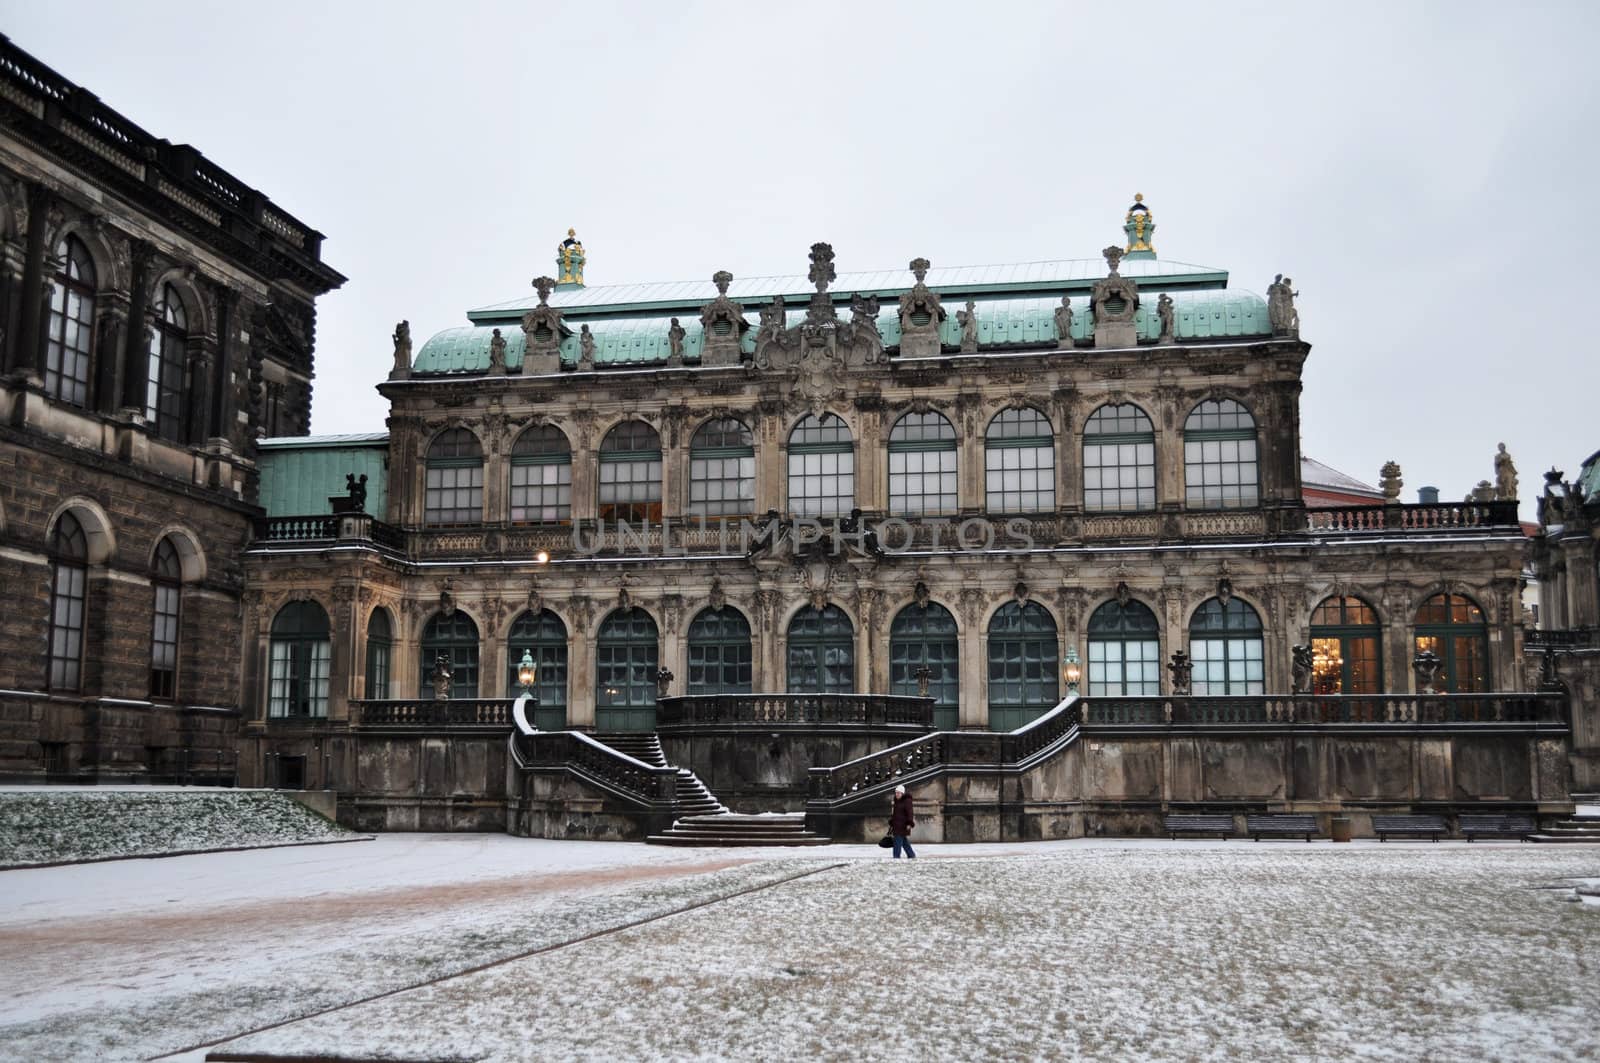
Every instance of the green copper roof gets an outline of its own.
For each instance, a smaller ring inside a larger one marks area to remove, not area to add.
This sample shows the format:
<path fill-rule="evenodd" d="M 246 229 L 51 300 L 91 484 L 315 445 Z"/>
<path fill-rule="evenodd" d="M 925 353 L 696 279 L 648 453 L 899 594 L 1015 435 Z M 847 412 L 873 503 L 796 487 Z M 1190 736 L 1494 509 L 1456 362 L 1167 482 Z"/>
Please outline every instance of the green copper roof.
<path fill-rule="evenodd" d="M 1271 335 L 1265 303 L 1260 296 L 1242 289 L 1173 292 L 1176 338 L 1200 340 Z M 1055 347 L 1058 342 L 1053 318 L 1060 296 L 1030 297 L 975 298 L 979 322 L 979 347 Z M 595 339 L 597 366 L 665 362 L 669 353 L 667 338 L 671 317 L 670 316 L 592 318 L 586 321 Z M 413 372 L 420 374 L 481 374 L 488 370 L 492 326 L 467 326 L 445 330 L 428 339 L 414 358 Z M 1142 294 L 1135 321 L 1140 339 L 1155 340 L 1159 334 L 1156 294 Z M 678 315 L 685 332 L 684 358 L 691 363 L 698 360 L 703 340 L 697 312 Z M 887 302 L 881 308 L 876 322 L 886 346 L 895 346 L 901 341 L 896 303 Z M 1073 339 L 1087 340 L 1094 335 L 1088 299 L 1074 299 Z M 507 366 L 513 370 L 521 369 L 524 337 L 519 328 L 501 328 L 507 343 Z M 943 343 L 959 347 L 961 330 L 954 313 L 965 301 L 944 300 L 949 316 L 940 330 Z M 563 365 L 576 365 L 579 358 L 579 336 L 571 335 L 560 344 Z M 753 353 L 759 306 L 751 305 L 745 319 L 751 323 L 741 347 Z M 839 318 L 848 321 L 850 292 L 836 290 Z M 804 306 L 797 306 L 786 315 L 791 328 L 805 319 Z"/>
<path fill-rule="evenodd" d="M 1106 263 L 1100 258 L 997 265 L 930 268 L 926 281 L 930 288 L 947 296 L 1033 292 L 1087 293 L 1096 281 L 1106 275 Z M 645 310 L 698 314 L 699 308 L 718 295 L 711 280 L 586 287 L 557 290 L 549 303 L 564 310 L 568 319 Z M 1124 262 L 1121 273 L 1155 290 L 1225 289 L 1229 275 L 1224 270 L 1174 261 L 1142 258 Z M 775 294 L 803 304 L 816 289 L 804 274 L 735 278 L 727 291 L 729 298 L 747 305 L 770 302 Z M 847 304 L 851 293 L 895 296 L 911 288 L 914 280 L 906 268 L 837 274 L 829 289 Z M 516 322 L 538 303 L 535 292 L 468 312 L 468 319 L 476 323 Z"/>
<path fill-rule="evenodd" d="M 388 433 L 369 433 L 343 436 L 269 438 L 259 442 L 260 503 L 269 516 L 299 516 L 332 513 L 329 497 L 347 494 L 346 474 L 368 475 L 365 512 L 382 518 L 387 511 L 387 475 Z"/>

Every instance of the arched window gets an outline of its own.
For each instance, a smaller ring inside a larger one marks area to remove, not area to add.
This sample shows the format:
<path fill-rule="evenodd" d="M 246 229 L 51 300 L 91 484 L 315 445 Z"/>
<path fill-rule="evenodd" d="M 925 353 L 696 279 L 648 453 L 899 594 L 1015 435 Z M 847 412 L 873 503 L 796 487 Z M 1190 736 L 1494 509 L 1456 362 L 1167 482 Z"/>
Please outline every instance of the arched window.
<path fill-rule="evenodd" d="M 331 654 L 330 629 L 327 614 L 320 605 L 309 601 L 299 601 L 283 606 L 273 621 L 270 637 L 269 715 L 273 717 L 326 717 Z"/>
<path fill-rule="evenodd" d="M 1132 404 L 1103 405 L 1090 416 L 1083 431 L 1084 508 L 1089 511 L 1152 511 L 1156 506 L 1155 485 L 1154 430 L 1152 422 L 1142 409 Z"/>
<path fill-rule="evenodd" d="M 1317 606 L 1311 617 L 1310 633 L 1313 656 L 1312 694 L 1374 694 L 1382 692 L 1381 630 L 1376 613 L 1366 602 L 1354 597 L 1329 597 Z"/>
<path fill-rule="evenodd" d="M 426 459 L 424 522 L 428 524 L 464 524 L 481 522 L 483 510 L 483 460 L 481 447 L 475 435 L 467 428 L 452 428 L 442 432 L 429 444 Z"/>
<path fill-rule="evenodd" d="M 753 652 L 750 624 L 740 611 L 730 606 L 702 610 L 691 623 L 688 634 L 688 694 L 750 693 L 752 689 Z"/>
<path fill-rule="evenodd" d="M 1106 602 L 1091 615 L 1088 626 L 1088 695 L 1093 696 L 1156 696 L 1160 694 L 1160 658 L 1159 625 L 1155 614 L 1143 603 L 1131 600 L 1125 604 L 1115 601 Z"/>
<path fill-rule="evenodd" d="M 1416 615 L 1415 652 L 1431 651 L 1444 662 L 1435 688 L 1451 693 L 1475 693 L 1490 690 L 1487 628 L 1482 610 L 1475 602 L 1463 595 L 1446 593 L 1432 596 L 1423 603 Z"/>
<path fill-rule="evenodd" d="M 602 732 L 654 730 L 657 688 L 656 675 L 658 668 L 658 632 L 654 620 L 641 608 L 615 610 L 601 623 L 596 646 L 596 728 Z"/>
<path fill-rule="evenodd" d="M 547 609 L 536 612 L 523 612 L 512 625 L 507 645 L 507 696 L 516 697 L 523 691 L 518 678 L 518 668 L 524 652 L 529 652 L 535 663 L 535 683 L 531 692 L 538 701 L 534 717 L 535 726 L 542 730 L 560 730 L 566 727 L 568 672 L 568 635 L 564 623 L 554 612 Z"/>
<path fill-rule="evenodd" d="M 662 479 L 662 454 L 659 436 L 653 428 L 641 421 L 628 421 L 613 427 L 604 438 L 599 452 L 599 516 L 603 519 L 640 523 L 657 522 L 661 517 Z"/>
<path fill-rule="evenodd" d="M 693 435 L 690 450 L 690 485 L 688 511 L 691 515 L 712 516 L 743 515 L 754 513 L 754 487 L 755 465 L 752 433 L 745 424 L 734 418 L 718 418 L 706 422 Z"/>
<path fill-rule="evenodd" d="M 1026 603 L 1008 602 L 993 615 L 988 628 L 988 699 L 989 725 L 992 730 L 1007 731 L 1020 727 L 1053 708 L 1059 701 L 1058 669 L 1059 657 L 1057 630 L 1053 619 L 1043 607 L 1031 601 Z"/>
<path fill-rule="evenodd" d="M 1205 601 L 1190 620 L 1190 652 L 1193 664 L 1192 688 L 1195 695 L 1247 695 L 1264 693 L 1263 647 L 1262 626 L 1257 612 L 1243 601 L 1231 597 L 1225 602 L 1216 597 Z"/>
<path fill-rule="evenodd" d="M 154 319 L 147 366 L 147 382 L 144 414 L 161 437 L 177 441 L 181 436 L 188 328 L 186 308 L 176 288 L 170 284 L 164 284 L 154 309 Z"/>
<path fill-rule="evenodd" d="M 1003 410 L 992 419 L 986 433 L 985 446 L 987 510 L 992 513 L 1035 513 L 1052 511 L 1055 507 L 1053 434 L 1048 418 L 1033 408 Z"/>
<path fill-rule="evenodd" d="M 179 649 L 181 589 L 182 570 L 178 551 L 170 537 L 164 537 L 157 545 L 152 561 L 153 613 L 149 694 L 152 699 L 169 700 L 175 699 Z"/>
<path fill-rule="evenodd" d="M 937 603 L 929 602 L 926 606 L 911 604 L 900 610 L 891 624 L 889 656 L 891 694 L 915 696 L 919 690 L 919 670 L 928 669 L 928 695 L 934 698 L 934 726 L 941 730 L 953 730 L 958 726 L 959 686 L 959 651 L 957 623 L 949 610 Z"/>
<path fill-rule="evenodd" d="M 565 522 L 571 519 L 571 482 L 572 468 L 570 448 L 566 436 L 552 424 L 531 427 L 520 434 L 513 445 L 510 464 L 510 519 L 514 522 Z"/>
<path fill-rule="evenodd" d="M 891 514 L 909 516 L 953 513 L 957 508 L 957 452 L 955 432 L 949 421 L 938 412 L 906 413 L 891 428 L 888 445 L 889 473 L 889 506 Z"/>
<path fill-rule="evenodd" d="M 797 612 L 789 623 L 787 645 L 787 690 L 793 693 L 847 693 L 855 691 L 854 629 L 847 615 L 836 606 L 829 605 L 821 610 L 808 606 Z"/>
<path fill-rule="evenodd" d="M 59 518 L 50 542 L 51 598 L 49 653 L 49 688 L 53 690 L 74 691 L 80 689 L 86 625 L 86 590 L 88 551 L 88 540 L 80 522 L 70 511 Z"/>
<path fill-rule="evenodd" d="M 789 510 L 793 516 L 826 517 L 849 515 L 854 503 L 854 463 L 853 440 L 848 426 L 836 415 L 829 413 L 819 417 L 808 415 L 796 424 L 788 439 L 788 488 Z"/>
<path fill-rule="evenodd" d="M 387 610 L 380 608 L 373 611 L 368 623 L 365 678 L 365 695 L 366 699 L 381 700 L 389 698 L 393 642 L 393 628 Z"/>
<path fill-rule="evenodd" d="M 57 247 L 56 254 L 63 265 L 52 281 L 46 353 L 45 389 L 55 399 L 82 407 L 87 405 L 95 310 L 96 272 L 88 249 L 77 237 L 68 235 Z"/>
<path fill-rule="evenodd" d="M 1238 508 L 1255 506 L 1258 502 L 1258 476 L 1256 427 L 1252 415 L 1242 404 L 1230 399 L 1202 401 L 1187 418 L 1184 430 L 1186 503 L 1189 508 Z"/>
<path fill-rule="evenodd" d="M 434 697 L 433 672 L 439 657 L 445 657 L 452 672 L 448 696 L 453 699 L 476 699 L 479 695 L 479 633 L 473 620 L 464 612 L 458 609 L 447 615 L 441 613 L 433 616 L 424 629 L 421 640 L 419 696 L 425 698 Z"/>

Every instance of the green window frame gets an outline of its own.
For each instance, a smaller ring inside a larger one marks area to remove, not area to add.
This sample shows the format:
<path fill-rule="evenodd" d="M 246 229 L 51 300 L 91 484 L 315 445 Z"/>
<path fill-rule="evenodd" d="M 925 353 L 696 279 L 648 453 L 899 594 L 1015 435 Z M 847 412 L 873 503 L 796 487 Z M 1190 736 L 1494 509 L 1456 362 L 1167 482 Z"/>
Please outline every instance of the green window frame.
<path fill-rule="evenodd" d="M 889 662 L 890 694 L 917 696 L 919 685 L 916 672 L 923 667 L 930 669 L 928 695 L 934 698 L 933 723 L 938 730 L 955 730 L 959 724 L 959 638 L 957 622 L 949 610 L 939 603 L 929 602 L 925 605 L 911 604 L 901 609 L 892 622 L 890 632 Z"/>
<path fill-rule="evenodd" d="M 649 731 L 654 729 L 659 651 L 658 630 L 653 618 L 641 608 L 618 609 L 606 617 L 599 630 L 595 648 L 596 724 L 599 731 Z"/>
<path fill-rule="evenodd" d="M 1155 439 L 1153 423 L 1145 412 L 1135 404 L 1107 404 L 1096 409 L 1086 422 L 1083 431 L 1083 506 L 1089 512 L 1130 512 L 1154 510 L 1156 506 Z"/>
<path fill-rule="evenodd" d="M 506 691 L 508 697 L 518 697 L 524 689 L 518 679 L 519 666 L 525 650 L 535 661 L 535 682 L 531 692 L 538 702 L 534 712 L 534 723 L 540 730 L 560 730 L 566 727 L 568 699 L 568 631 L 560 617 L 548 608 L 538 612 L 524 611 L 513 623 L 508 636 Z"/>
<path fill-rule="evenodd" d="M 563 523 L 571 520 L 572 465 L 570 447 L 565 435 L 555 425 L 536 425 L 520 433 L 512 448 L 509 471 L 509 520 L 518 523 Z"/>
<path fill-rule="evenodd" d="M 659 436 L 654 428 L 640 421 L 627 421 L 612 427 L 602 442 L 597 473 L 599 514 L 601 519 L 641 523 L 659 523 L 661 516 L 663 458 Z"/>
<path fill-rule="evenodd" d="M 1003 410 L 992 419 L 985 433 L 985 482 L 987 511 L 996 514 L 1051 513 L 1055 508 L 1054 434 L 1048 418 L 1034 407 Z"/>
<path fill-rule="evenodd" d="M 1416 654 L 1429 649 L 1441 659 L 1443 665 L 1435 687 L 1449 693 L 1480 693 L 1492 689 L 1487 626 L 1482 608 L 1470 597 L 1455 593 L 1439 593 L 1425 600 L 1417 610 L 1414 644 Z"/>
<path fill-rule="evenodd" d="M 1329 596 L 1313 610 L 1310 623 L 1310 643 L 1313 653 L 1312 693 L 1320 695 L 1347 694 L 1377 694 L 1383 691 L 1382 631 L 1375 609 L 1357 596 Z"/>
<path fill-rule="evenodd" d="M 449 698 L 472 700 L 479 697 L 479 672 L 480 650 L 479 633 L 475 622 L 464 611 L 457 609 L 448 614 L 437 613 L 429 620 L 422 633 L 419 666 L 419 697 L 430 698 L 434 696 L 432 671 L 439 655 L 445 656 L 452 670 Z"/>
<path fill-rule="evenodd" d="M 467 428 L 444 429 L 430 444 L 425 461 L 424 523 L 430 525 L 452 525 L 480 523 L 483 518 L 483 486 L 484 466 L 481 446 L 476 436 Z"/>
<path fill-rule="evenodd" d="M 1263 630 L 1259 616 L 1252 606 L 1235 597 L 1230 597 L 1226 602 L 1216 597 L 1204 601 L 1190 620 L 1190 657 L 1193 663 L 1192 688 L 1194 695 L 1258 695 L 1264 693 L 1264 649 Z"/>
<path fill-rule="evenodd" d="M 269 716 L 275 718 L 323 718 L 327 717 L 331 655 L 330 627 L 327 613 L 320 604 L 310 601 L 299 601 L 286 604 L 275 617 L 271 628 L 269 646 Z"/>
<path fill-rule="evenodd" d="M 1186 506 L 1192 509 L 1223 509 L 1256 507 L 1259 503 L 1259 467 L 1256 422 L 1248 409 L 1233 399 L 1210 399 L 1200 403 L 1191 411 L 1184 428 Z"/>
<path fill-rule="evenodd" d="M 1015 730 L 1054 708 L 1059 702 L 1059 639 L 1055 622 L 1046 609 L 1033 601 L 1013 602 L 1003 605 L 991 618 L 988 629 L 988 679 L 987 702 L 990 729 L 997 731 Z"/>
<path fill-rule="evenodd" d="M 958 507 L 958 455 L 955 431 L 949 421 L 937 412 L 929 411 L 924 413 L 908 412 L 898 419 L 891 430 L 888 441 L 889 511 L 896 516 L 916 516 L 954 513 Z"/>
<path fill-rule="evenodd" d="M 1155 613 L 1144 603 L 1131 599 L 1125 603 L 1114 600 L 1104 603 L 1091 614 L 1088 625 L 1088 693 L 1090 697 L 1160 696 L 1161 673 L 1160 626 Z"/>
<path fill-rule="evenodd" d="M 687 693 L 691 695 L 734 693 L 750 693 L 753 688 L 753 649 L 751 626 L 739 609 L 724 605 L 721 609 L 704 608 L 693 620 L 688 631 L 688 674 Z"/>
<path fill-rule="evenodd" d="M 740 516 L 753 514 L 755 506 L 755 459 L 752 432 L 742 421 L 734 418 L 716 418 L 702 424 L 691 439 L 688 514 L 695 516 Z"/>
<path fill-rule="evenodd" d="M 854 630 L 849 617 L 837 606 L 829 605 L 820 610 L 808 605 L 796 613 L 789 623 L 787 642 L 787 690 L 792 693 L 850 693 L 855 691 Z"/>
<path fill-rule="evenodd" d="M 375 608 L 369 619 L 367 630 L 365 681 L 365 695 L 367 699 L 384 700 L 390 698 L 390 686 L 393 639 L 393 626 L 386 609 Z"/>
<path fill-rule="evenodd" d="M 848 425 L 835 414 L 825 413 L 819 417 L 809 414 L 798 422 L 790 432 L 787 445 L 787 484 L 789 513 L 798 517 L 826 517 L 847 516 L 854 507 L 854 441 Z"/>

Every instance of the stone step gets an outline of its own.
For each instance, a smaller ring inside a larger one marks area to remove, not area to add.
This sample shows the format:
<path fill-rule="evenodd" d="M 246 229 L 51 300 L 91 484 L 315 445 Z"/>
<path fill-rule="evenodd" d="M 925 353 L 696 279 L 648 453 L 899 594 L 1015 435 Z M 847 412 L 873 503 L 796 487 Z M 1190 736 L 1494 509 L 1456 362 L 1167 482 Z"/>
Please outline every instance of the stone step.
<path fill-rule="evenodd" d="M 686 836 L 674 835 L 670 833 L 646 837 L 646 843 L 653 844 L 686 847 L 738 847 L 821 846 L 830 844 L 830 838 L 814 835 L 786 835 L 780 838 L 765 838 L 742 835 L 700 835 Z"/>
<path fill-rule="evenodd" d="M 1527 840 L 1534 843 L 1555 844 L 1570 844 L 1577 843 L 1600 844 L 1600 833 L 1567 834 L 1563 833 L 1541 833 L 1528 836 Z"/>
<path fill-rule="evenodd" d="M 685 846 L 767 846 L 826 845 L 830 839 L 805 830 L 804 813 L 767 814 L 738 814 L 725 811 L 717 814 L 682 816 L 664 833 L 646 838 L 648 843 Z"/>

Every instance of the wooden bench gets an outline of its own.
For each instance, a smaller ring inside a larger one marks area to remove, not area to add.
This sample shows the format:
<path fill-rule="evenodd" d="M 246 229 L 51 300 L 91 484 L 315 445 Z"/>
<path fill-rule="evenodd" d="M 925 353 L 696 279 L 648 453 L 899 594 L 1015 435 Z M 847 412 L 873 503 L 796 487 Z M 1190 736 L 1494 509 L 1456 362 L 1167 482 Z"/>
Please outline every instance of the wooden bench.
<path fill-rule="evenodd" d="M 1264 814 L 1247 816 L 1247 833 L 1258 843 L 1262 836 L 1275 837 L 1286 837 L 1303 836 L 1306 842 L 1310 842 L 1312 836 L 1318 832 L 1315 816 L 1308 814 Z"/>
<path fill-rule="evenodd" d="M 1234 820 L 1232 815 L 1222 814 L 1167 814 L 1164 821 L 1164 829 L 1174 841 L 1179 833 L 1207 835 L 1217 834 L 1226 840 L 1234 831 Z"/>
<path fill-rule="evenodd" d="M 1515 837 L 1525 842 L 1528 835 L 1536 832 L 1535 818 L 1531 815 L 1521 814 L 1464 814 L 1459 817 L 1460 832 L 1470 842 L 1478 836 L 1503 837 Z"/>
<path fill-rule="evenodd" d="M 1434 815 L 1390 815 L 1388 816 L 1374 816 L 1372 820 L 1374 831 L 1382 841 L 1386 841 L 1389 835 L 1408 837 L 1430 837 L 1432 841 L 1437 842 L 1440 835 L 1449 833 L 1443 816 Z"/>

